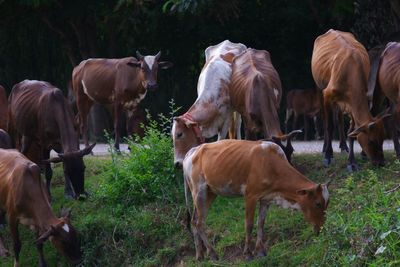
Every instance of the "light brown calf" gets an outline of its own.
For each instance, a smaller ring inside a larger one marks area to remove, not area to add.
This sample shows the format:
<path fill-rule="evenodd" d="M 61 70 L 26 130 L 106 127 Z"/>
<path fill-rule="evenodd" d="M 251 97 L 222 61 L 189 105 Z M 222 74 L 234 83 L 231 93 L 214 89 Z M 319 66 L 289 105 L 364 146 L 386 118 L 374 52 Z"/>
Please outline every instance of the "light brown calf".
<path fill-rule="evenodd" d="M 262 256 L 266 254 L 263 242 L 264 230 L 264 225 L 267 209 L 270 203 L 275 203 L 285 208 L 301 210 L 306 220 L 311 223 L 316 231 L 320 230 L 325 220 L 325 214 L 329 201 L 329 193 L 326 184 L 316 184 L 305 177 L 289 164 L 282 149 L 274 143 L 265 141 L 222 140 L 217 142 L 206 144 L 193 148 L 187 153 L 183 163 L 186 201 L 188 206 L 188 186 L 191 192 L 194 206 L 192 220 L 193 232 L 196 250 L 196 259 L 203 258 L 203 245 L 205 246 L 210 257 L 216 259 L 217 255 L 208 241 L 205 230 L 205 222 L 208 210 L 217 195 L 232 197 L 244 196 L 246 208 L 246 239 L 244 252 L 247 257 L 251 258 L 252 254 L 250 250 L 251 236 L 254 220 L 255 209 L 258 202 L 260 203 L 258 222 L 257 239 L 255 251 L 258 256 Z"/>
<path fill-rule="evenodd" d="M 14 267 L 19 266 L 19 255 L 21 248 L 21 243 L 19 237 L 18 224 L 20 223 L 28 226 L 36 231 L 37 235 L 36 245 L 39 253 L 40 266 L 45 266 L 45 262 L 43 252 L 43 244 L 48 238 L 57 250 L 68 258 L 72 264 L 78 264 L 82 258 L 79 241 L 75 230 L 70 223 L 69 216 L 58 218 L 54 215 L 50 205 L 46 187 L 40 176 L 40 170 L 38 166 L 29 160 L 23 155 L 15 150 L 8 150 L 0 149 L 0 222 L 4 221 L 6 214 L 10 229 L 12 238 L 15 257 L 15 262 Z M 7 253 L 0 239 L 0 255 L 6 255 Z"/>
<path fill-rule="evenodd" d="M 318 88 L 323 89 L 324 107 L 325 142 L 326 147 L 324 163 L 327 167 L 331 162 L 333 156 L 332 143 L 333 121 L 333 106 L 336 105 L 343 111 L 350 114 L 352 118 L 352 124 L 349 131 L 350 143 L 350 149 L 348 163 L 348 169 L 353 170 L 357 169 L 354 157 L 353 145 L 356 137 L 364 151 L 374 165 L 384 165 L 384 157 L 382 148 L 384 137 L 384 132 L 382 120 L 386 115 L 373 118 L 370 113 L 367 96 L 367 87 L 370 64 L 367 52 L 360 42 L 358 42 L 351 33 L 330 30 L 315 40 L 312 58 L 312 73 Z"/>

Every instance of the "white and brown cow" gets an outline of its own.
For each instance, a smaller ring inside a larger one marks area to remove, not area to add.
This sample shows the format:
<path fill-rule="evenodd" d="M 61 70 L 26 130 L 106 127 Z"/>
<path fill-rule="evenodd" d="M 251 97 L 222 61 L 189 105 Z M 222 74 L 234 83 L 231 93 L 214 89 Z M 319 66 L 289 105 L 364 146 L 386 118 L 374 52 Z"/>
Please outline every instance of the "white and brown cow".
<path fill-rule="evenodd" d="M 208 241 L 205 230 L 205 222 L 208 210 L 216 196 L 236 197 L 241 196 L 245 198 L 246 220 L 246 239 L 244 252 L 247 257 L 251 258 L 250 244 L 256 205 L 260 204 L 258 222 L 257 239 L 255 250 L 257 256 L 264 256 L 266 252 L 263 242 L 264 232 L 264 225 L 267 209 L 270 203 L 275 203 L 283 207 L 302 211 L 304 218 L 314 226 L 314 230 L 319 231 L 325 221 L 325 214 L 329 201 L 328 184 L 316 184 L 308 179 L 289 164 L 282 149 L 274 143 L 266 141 L 224 140 L 206 144 L 193 148 L 187 153 L 183 163 L 186 202 L 188 206 L 188 186 L 192 195 L 194 209 L 192 220 L 193 232 L 196 250 L 196 259 L 201 259 L 203 255 L 203 244 L 212 260 L 218 257 Z"/>
<path fill-rule="evenodd" d="M 184 115 L 174 118 L 171 134 L 174 142 L 174 163 L 176 167 L 181 167 L 186 152 L 191 148 L 199 144 L 204 142 L 204 138 L 209 138 L 218 134 L 218 140 L 226 138 L 233 115 L 233 111 L 230 101 L 228 88 L 230 81 L 232 71 L 231 64 L 220 57 L 226 54 L 237 55 L 245 51 L 246 46 L 240 43 L 232 43 L 228 39 L 216 45 L 208 47 L 205 51 L 206 62 L 199 77 L 197 88 L 198 96 L 195 102 L 191 107 Z M 236 118 L 236 130 L 237 138 L 240 139 L 240 128 L 241 118 Z"/>
<path fill-rule="evenodd" d="M 154 56 L 151 55 L 143 56 L 137 51 L 137 58 L 131 57 L 116 59 L 90 59 L 82 61 L 79 65 L 74 68 L 72 75 L 72 83 L 78 109 L 80 128 L 86 146 L 88 146 L 87 125 L 87 119 L 90 109 L 94 102 L 101 104 L 113 104 L 114 117 L 115 145 L 116 149 L 119 149 L 120 135 L 120 118 L 123 110 L 128 111 L 128 116 L 132 115 L 138 105 L 144 98 L 148 90 L 154 90 L 158 87 L 157 82 L 157 75 L 158 69 L 167 69 L 173 65 L 169 62 L 160 62 L 161 52 Z"/>
<path fill-rule="evenodd" d="M 19 266 L 19 255 L 21 248 L 21 243 L 19 236 L 18 225 L 21 224 L 28 226 L 35 231 L 37 235 L 36 246 L 38 250 L 40 259 L 39 266 L 46 266 L 43 251 L 43 244 L 48 238 L 59 252 L 66 256 L 71 263 L 75 265 L 80 263 L 82 259 L 82 254 L 79 241 L 75 229 L 70 223 L 69 214 L 59 218 L 55 217 L 49 202 L 49 197 L 45 185 L 40 176 L 40 168 L 20 153 L 15 150 L 10 150 L 0 149 L 0 224 L 7 218 L 10 229 L 13 245 L 15 260 L 14 267 Z M 0 256 L 6 256 L 8 253 L 3 244 L 0 236 Z"/>

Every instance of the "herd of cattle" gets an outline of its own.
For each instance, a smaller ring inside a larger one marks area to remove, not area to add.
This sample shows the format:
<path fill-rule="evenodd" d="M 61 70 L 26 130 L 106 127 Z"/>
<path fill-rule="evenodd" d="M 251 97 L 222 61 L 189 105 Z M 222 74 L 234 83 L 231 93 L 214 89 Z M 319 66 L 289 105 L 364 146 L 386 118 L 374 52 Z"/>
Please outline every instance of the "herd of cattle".
<path fill-rule="evenodd" d="M 318 233 L 324 222 L 329 201 L 328 182 L 324 184 L 313 183 L 291 165 L 292 146 L 290 141 L 300 130 L 284 134 L 280 127 L 278 113 L 282 95 L 281 81 L 267 51 L 248 48 L 244 45 L 226 40 L 205 50 L 205 63 L 198 80 L 196 101 L 185 114 L 174 118 L 171 133 L 173 141 L 175 167 L 183 169 L 186 205 L 188 205 L 190 190 L 193 202 L 192 226 L 197 260 L 204 256 L 204 248 L 212 259 L 218 258 L 206 235 L 205 222 L 208 210 L 216 196 L 243 196 L 245 200 L 246 226 L 245 255 L 250 258 L 267 254 L 263 242 L 265 216 L 271 202 L 286 208 L 300 210 Z M 14 266 L 18 266 L 21 244 L 18 232 L 18 224 L 27 225 L 37 233 L 36 244 L 40 258 L 40 266 L 46 265 L 43 253 L 43 242 L 49 239 L 60 253 L 66 256 L 73 265 L 82 261 L 82 254 L 76 232 L 70 222 L 68 213 L 59 218 L 52 213 L 50 187 L 52 172 L 50 163 L 63 162 L 66 198 L 84 198 L 84 156 L 90 154 L 95 144 L 89 145 L 87 131 L 87 117 L 93 103 L 113 106 L 115 146 L 119 150 L 121 115 L 126 110 L 128 118 L 133 116 L 147 91 L 157 89 L 157 70 L 172 67 L 170 62 L 160 61 L 161 54 L 144 56 L 137 52 L 137 58 L 109 59 L 87 59 L 74 68 L 72 75 L 72 87 L 78 110 L 75 117 L 69 102 L 58 88 L 45 81 L 26 80 L 14 85 L 7 100 L 4 88 L 0 88 L 0 128 L 0 150 L 0 223 L 5 223 L 6 217 L 10 227 L 15 259 Z M 400 82 L 400 43 L 389 43 L 385 48 L 376 52 L 377 56 L 370 62 L 366 49 L 349 33 L 330 30 L 315 40 L 312 58 L 312 73 L 318 90 L 289 93 L 288 110 L 314 117 L 322 108 L 324 127 L 324 164 L 329 165 L 333 156 L 332 145 L 333 119 L 338 115 L 342 149 L 347 149 L 342 120 L 342 111 L 351 116 L 349 135 L 349 170 L 357 169 L 353 149 L 354 138 L 358 140 L 366 156 L 376 165 L 384 165 L 382 145 L 384 137 L 383 119 L 388 118 L 396 125 L 400 109 L 397 105 Z M 254 253 L 250 250 L 255 211 L 258 202 L 259 208 L 257 239 Z M 370 107 L 379 111 L 386 96 L 392 106 L 375 117 L 371 116 Z M 397 127 L 392 127 L 392 136 L 395 144 L 396 154 L 400 157 L 400 146 L 397 139 Z M 0 256 L 8 255 L 0 236 Z M 205 139 L 218 135 L 218 142 L 205 143 Z M 79 150 L 79 137 L 81 133 L 86 147 Z M 240 140 L 242 119 L 246 140 Z M 50 150 L 55 150 L 59 155 L 50 159 Z M 41 170 L 45 173 L 46 186 L 41 178 Z M 229 133 L 231 139 L 223 141 Z"/>

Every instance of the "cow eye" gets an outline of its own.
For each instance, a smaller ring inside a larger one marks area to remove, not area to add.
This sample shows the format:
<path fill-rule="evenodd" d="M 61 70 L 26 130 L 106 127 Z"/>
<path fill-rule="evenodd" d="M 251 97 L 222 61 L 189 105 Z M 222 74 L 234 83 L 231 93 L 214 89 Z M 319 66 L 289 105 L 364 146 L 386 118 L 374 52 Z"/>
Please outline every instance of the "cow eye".
<path fill-rule="evenodd" d="M 177 138 L 181 138 L 183 135 L 183 133 L 178 133 L 177 136 Z"/>

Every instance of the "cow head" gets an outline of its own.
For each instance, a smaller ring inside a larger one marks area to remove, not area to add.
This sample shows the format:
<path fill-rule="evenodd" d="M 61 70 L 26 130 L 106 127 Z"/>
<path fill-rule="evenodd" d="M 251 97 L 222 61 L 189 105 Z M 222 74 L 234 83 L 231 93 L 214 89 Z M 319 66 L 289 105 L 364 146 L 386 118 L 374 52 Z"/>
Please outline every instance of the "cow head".
<path fill-rule="evenodd" d="M 165 61 L 159 61 L 161 54 L 161 50 L 154 56 L 150 55 L 146 56 L 141 55 L 139 51 L 137 51 L 136 54 L 138 61 L 131 61 L 126 64 L 132 67 L 139 67 L 143 77 L 141 82 L 143 87 L 147 90 L 153 91 L 158 88 L 157 81 L 157 73 L 159 68 L 163 69 L 167 69 L 172 67 L 172 63 Z"/>
<path fill-rule="evenodd" d="M 82 260 L 82 253 L 78 236 L 76 231 L 70 222 L 70 215 L 69 213 L 63 217 L 59 218 L 57 223 L 53 225 L 50 225 L 50 227 L 46 232 L 42 233 L 36 241 L 37 244 L 43 244 L 48 238 L 50 241 L 60 253 L 64 255 L 73 265 L 78 265 Z"/>
<path fill-rule="evenodd" d="M 379 115 L 370 122 L 362 125 L 347 135 L 350 137 L 356 138 L 363 150 L 367 155 L 373 164 L 377 166 L 383 166 L 385 161 L 384 160 L 383 147 L 382 149 L 384 138 L 384 130 L 383 119 L 392 115 L 385 112 Z"/>
<path fill-rule="evenodd" d="M 74 192 L 73 198 L 77 198 L 83 194 L 85 194 L 84 185 L 84 176 L 85 166 L 83 160 L 83 156 L 90 154 L 96 143 L 95 143 L 81 150 L 71 152 L 61 153 L 58 154 L 58 157 L 51 158 L 49 161 L 55 163 L 59 162 L 63 162 L 64 166 L 64 173 L 66 180 L 71 182 Z"/>
<path fill-rule="evenodd" d="M 294 151 L 294 149 L 291 143 L 291 139 L 298 133 L 300 133 L 303 131 L 299 130 L 294 130 L 288 134 L 280 136 L 274 136 L 272 137 L 272 141 L 281 147 L 284 152 L 286 157 L 289 162 L 290 164 L 291 162 L 291 157 Z M 286 147 L 282 142 L 282 141 L 286 141 Z"/>
<path fill-rule="evenodd" d="M 299 204 L 306 220 L 314 226 L 314 230 L 318 233 L 323 225 L 326 219 L 326 210 L 328 206 L 329 202 L 329 194 L 328 187 L 330 182 L 324 184 L 319 184 L 313 187 L 301 189 L 296 192 L 300 197 Z"/>
<path fill-rule="evenodd" d="M 181 116 L 179 117 L 174 117 L 173 122 L 172 130 L 171 131 L 171 135 L 173 140 L 174 150 L 174 164 L 176 168 L 181 168 L 186 154 L 190 149 L 201 144 L 202 142 L 200 134 L 197 123 L 190 120 Z"/>

